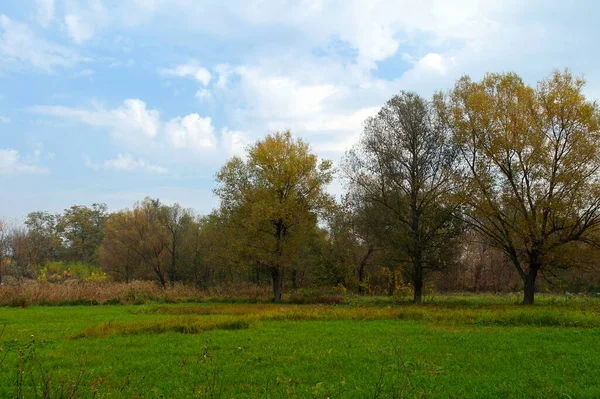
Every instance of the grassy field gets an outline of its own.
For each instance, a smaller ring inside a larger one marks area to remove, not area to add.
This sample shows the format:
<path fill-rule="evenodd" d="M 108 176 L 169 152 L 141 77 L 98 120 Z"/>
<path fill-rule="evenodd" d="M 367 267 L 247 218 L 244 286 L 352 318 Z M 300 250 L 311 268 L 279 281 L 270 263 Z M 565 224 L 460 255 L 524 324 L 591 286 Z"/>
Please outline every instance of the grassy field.
<path fill-rule="evenodd" d="M 216 303 L 82 306 L 33 306 L 25 308 L 0 307 L 0 329 L 5 325 L 0 341 L 0 397 L 42 397 L 45 390 L 55 397 L 144 398 L 236 397 L 261 398 L 313 397 L 320 398 L 475 398 L 498 397 L 599 398 L 598 361 L 600 354 L 600 299 L 541 297 L 533 308 L 517 305 L 518 297 L 470 296 L 436 297 L 423 305 L 415 306 L 401 299 L 363 298 L 336 305 L 291 305 Z"/>

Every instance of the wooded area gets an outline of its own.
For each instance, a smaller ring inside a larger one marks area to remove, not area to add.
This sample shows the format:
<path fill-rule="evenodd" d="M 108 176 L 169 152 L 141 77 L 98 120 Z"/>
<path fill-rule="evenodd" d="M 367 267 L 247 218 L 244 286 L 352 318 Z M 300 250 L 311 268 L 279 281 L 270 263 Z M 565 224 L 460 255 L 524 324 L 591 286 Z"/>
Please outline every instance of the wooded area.
<path fill-rule="evenodd" d="M 488 74 L 479 82 L 463 76 L 449 92 L 438 92 L 429 100 L 415 93 L 400 92 L 386 103 L 376 116 L 366 119 L 360 141 L 347 152 L 337 170 L 331 161 L 319 159 L 304 140 L 293 137 L 289 131 L 271 134 L 249 147 L 244 158 L 232 157 L 215 176 L 220 206 L 208 215 L 197 215 L 177 204 L 165 205 L 159 199 L 145 198 L 131 208 L 109 213 L 106 204 L 74 205 L 58 215 L 39 210 L 28 215 L 23 227 L 0 220 L 0 283 L 33 279 L 56 284 L 71 279 L 131 281 L 142 279 L 155 280 L 163 287 L 176 282 L 190 283 L 200 288 L 239 283 L 272 284 L 274 301 L 279 301 L 285 289 L 334 287 L 363 294 L 393 294 L 398 290 L 413 292 L 415 302 L 421 302 L 427 291 L 524 291 L 523 304 L 533 304 L 536 290 L 589 292 L 600 290 L 598 269 L 600 236 L 600 112 L 597 104 L 584 96 L 585 81 L 566 71 L 556 72 L 532 88 L 514 73 Z M 336 176 L 345 182 L 346 195 L 334 199 L 326 189 Z"/>

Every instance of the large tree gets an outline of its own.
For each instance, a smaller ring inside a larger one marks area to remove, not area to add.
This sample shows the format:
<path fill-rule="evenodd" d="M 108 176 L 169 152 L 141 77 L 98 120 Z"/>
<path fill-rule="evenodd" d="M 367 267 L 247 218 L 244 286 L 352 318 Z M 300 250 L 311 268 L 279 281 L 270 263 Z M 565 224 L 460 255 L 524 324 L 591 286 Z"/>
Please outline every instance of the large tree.
<path fill-rule="evenodd" d="M 63 248 L 58 229 L 58 222 L 60 215 L 51 214 L 45 211 L 36 211 L 28 214 L 25 223 L 27 228 L 26 237 L 26 242 L 28 250 L 28 261 L 30 265 L 41 265 L 48 261 L 58 260 Z"/>
<path fill-rule="evenodd" d="M 221 200 L 221 213 L 229 216 L 240 232 L 247 237 L 247 250 L 251 260 L 263 267 L 270 273 L 273 283 L 274 302 L 280 301 L 281 297 L 284 270 L 290 267 L 294 259 L 298 254 L 302 235 L 316 224 L 318 214 L 329 206 L 333 200 L 325 192 L 326 185 L 332 180 L 332 163 L 327 160 L 319 161 L 317 156 L 311 153 L 309 145 L 300 139 L 294 139 L 289 131 L 269 135 L 249 148 L 246 161 L 236 156 L 228 161 L 217 174 L 218 187 L 214 190 Z"/>
<path fill-rule="evenodd" d="M 367 119 L 364 126 L 364 132 L 359 142 L 347 155 L 345 161 L 345 171 L 352 194 L 356 199 L 378 209 L 379 234 L 394 254 L 394 263 L 410 265 L 405 270 L 411 280 L 414 290 L 414 302 L 421 302 L 425 272 L 441 268 L 448 259 L 441 255 L 452 243 L 451 238 L 456 234 L 456 224 L 452 214 L 454 207 L 449 200 L 454 190 L 452 175 L 454 153 L 448 139 L 448 131 L 443 119 L 439 115 L 436 101 L 429 101 L 414 93 L 401 92 L 386 103 L 376 116 Z"/>
<path fill-rule="evenodd" d="M 74 260 L 86 263 L 97 263 L 97 256 L 96 252 L 103 239 L 104 224 L 108 216 L 107 205 L 94 203 L 91 207 L 74 205 L 67 209 L 58 218 L 57 228 L 66 245 L 66 250 L 70 258 Z"/>
<path fill-rule="evenodd" d="M 549 271 L 555 263 L 550 261 L 565 245 L 575 241 L 590 242 L 594 240 L 593 230 L 600 224 L 600 115 L 597 104 L 587 99 L 583 93 L 584 80 L 573 76 L 569 71 L 556 72 L 533 88 L 527 85 L 515 73 L 489 74 L 477 82 L 465 77 L 459 80 L 450 95 L 448 112 L 462 163 L 464 217 L 472 226 L 509 257 L 524 282 L 524 304 L 533 304 L 537 276 L 539 272 Z"/>
<path fill-rule="evenodd" d="M 176 203 L 170 206 L 168 205 L 161 205 L 159 210 L 158 221 L 163 229 L 166 236 L 164 244 L 170 259 L 167 266 L 167 274 L 171 284 L 184 276 L 181 275 L 183 272 L 181 263 L 183 243 L 185 239 L 185 235 L 193 221 L 193 214 L 191 210 L 183 208 Z"/>
<path fill-rule="evenodd" d="M 166 287 L 167 279 L 165 275 L 165 266 L 168 256 L 167 246 L 168 238 L 166 233 L 159 221 L 161 207 L 159 200 L 147 197 L 141 203 L 137 203 L 132 210 L 126 209 L 111 215 L 106 223 L 105 238 L 101 251 L 102 267 L 127 281 L 132 277 L 132 272 L 138 270 L 153 273 L 162 287 Z"/>

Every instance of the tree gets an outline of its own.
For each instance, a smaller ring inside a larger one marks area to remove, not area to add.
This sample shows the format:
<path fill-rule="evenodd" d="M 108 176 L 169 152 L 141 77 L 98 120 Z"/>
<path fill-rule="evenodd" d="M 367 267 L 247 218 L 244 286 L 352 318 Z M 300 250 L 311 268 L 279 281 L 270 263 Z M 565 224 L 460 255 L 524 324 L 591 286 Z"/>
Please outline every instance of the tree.
<path fill-rule="evenodd" d="M 462 165 L 460 178 L 465 186 L 460 199 L 464 205 L 464 218 L 493 245 L 503 250 L 519 273 L 524 285 L 523 304 L 533 304 L 538 272 L 551 271 L 553 265 L 548 260 L 566 245 L 574 241 L 595 242 L 593 232 L 600 223 L 600 115 L 597 104 L 586 99 L 582 91 L 586 81 L 575 77 L 569 71 L 557 72 L 539 83 L 536 87 L 527 86 L 515 73 L 488 74 L 478 83 L 465 76 L 458 81 L 449 98 L 448 115 L 459 152 Z"/>
<path fill-rule="evenodd" d="M 29 263 L 33 265 L 39 265 L 51 260 L 57 260 L 62 249 L 62 244 L 59 236 L 58 225 L 59 215 L 51 214 L 45 211 L 36 211 L 28 214 L 24 224 L 27 226 L 27 239 L 29 252 L 28 259 Z"/>
<path fill-rule="evenodd" d="M 411 279 L 414 291 L 414 301 L 418 303 L 422 301 L 424 275 L 426 271 L 440 269 L 447 260 L 441 254 L 442 250 L 452 245 L 451 238 L 456 235 L 457 227 L 453 214 L 455 208 L 449 201 L 454 189 L 452 170 L 455 157 L 449 141 L 446 125 L 438 112 L 437 101 L 428 101 L 413 93 L 401 92 L 386 103 L 375 117 L 367 119 L 360 142 L 346 155 L 345 164 L 346 177 L 354 196 L 361 201 L 379 209 L 379 233 L 395 255 L 395 263 L 405 263 L 411 266 L 405 271 Z"/>
<path fill-rule="evenodd" d="M 116 280 L 123 281 L 127 283 L 135 278 L 140 277 L 141 262 L 137 250 L 135 249 L 138 244 L 137 240 L 132 229 L 132 216 L 130 211 L 120 211 L 110 214 L 106 221 L 104 231 L 104 240 L 99 250 L 99 259 L 102 269 L 108 273 Z"/>
<path fill-rule="evenodd" d="M 167 281 L 164 269 L 167 251 L 165 250 L 167 240 L 165 232 L 159 222 L 160 203 L 158 199 L 154 199 L 147 197 L 140 203 L 136 203 L 133 210 L 124 210 L 111 215 L 106 225 L 105 234 L 105 240 L 101 252 L 102 265 L 104 269 L 119 275 L 127 281 L 130 277 L 133 270 L 143 269 L 148 270 L 156 276 L 160 284 L 164 289 Z M 119 265 L 118 261 L 126 261 Z"/>
<path fill-rule="evenodd" d="M 11 234 L 9 224 L 4 219 L 0 219 L 0 286 L 3 282 L 3 269 L 4 263 L 7 259 L 9 253 L 10 245 Z"/>
<path fill-rule="evenodd" d="M 184 209 L 178 203 L 171 206 L 165 205 L 160 206 L 158 221 L 165 231 L 166 238 L 165 243 L 165 249 L 168 251 L 170 259 L 167 269 L 167 274 L 171 285 L 179 278 L 178 274 L 180 254 L 180 247 L 182 246 L 186 231 L 188 227 L 193 221 L 193 216 L 191 210 Z"/>
<path fill-rule="evenodd" d="M 310 146 L 300 139 L 294 140 L 290 131 L 269 135 L 249 148 L 247 161 L 235 156 L 229 160 L 216 175 L 219 186 L 214 191 L 221 199 L 221 212 L 229 216 L 242 233 L 246 234 L 248 246 L 252 259 L 270 273 L 273 283 L 274 302 L 280 301 L 281 297 L 284 270 L 290 267 L 299 250 L 299 243 L 305 231 L 316 224 L 318 214 L 328 208 L 332 202 L 331 197 L 325 193 L 325 187 L 333 179 L 332 163 L 327 160 L 318 161 L 318 157 L 310 152 Z"/>
<path fill-rule="evenodd" d="M 325 256 L 327 267 L 337 276 L 349 274 L 353 274 L 356 280 L 358 293 L 363 294 L 365 290 L 367 266 L 375 253 L 377 245 L 375 233 L 376 223 L 373 223 L 377 215 L 373 213 L 368 204 L 362 201 L 360 197 L 355 197 L 351 195 L 347 195 L 342 198 L 341 203 L 326 215 L 328 239 L 326 249 L 322 251 Z"/>
<path fill-rule="evenodd" d="M 75 205 L 65 210 L 63 214 L 58 217 L 57 228 L 66 243 L 66 248 L 70 254 L 71 258 L 85 263 L 89 262 L 96 263 L 96 252 L 102 241 L 104 224 L 108 216 L 106 204 L 95 204 L 91 207 Z"/>

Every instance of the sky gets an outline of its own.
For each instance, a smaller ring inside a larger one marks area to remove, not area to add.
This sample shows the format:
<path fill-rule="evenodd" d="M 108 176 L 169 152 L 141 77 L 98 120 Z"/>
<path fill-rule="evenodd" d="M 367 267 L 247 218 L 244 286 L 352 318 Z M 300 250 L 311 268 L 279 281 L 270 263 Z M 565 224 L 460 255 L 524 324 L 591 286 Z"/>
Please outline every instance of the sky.
<path fill-rule="evenodd" d="M 462 74 L 479 79 L 487 72 L 516 72 L 532 85 L 556 69 L 567 68 L 587 79 L 586 94 L 593 99 L 600 98 L 599 5 L 595 1 L 437 0 L 307 0 L 285 1 L 263 0 L 218 1 L 186 0 L 0 0 L 0 217 L 22 220 L 32 210 L 59 212 L 72 205 L 108 204 L 110 210 L 129 207 L 146 196 L 157 197 L 167 204 L 177 202 L 204 215 L 219 204 L 212 192 L 215 174 L 230 156 L 243 155 L 245 147 L 267 134 L 288 129 L 309 142 L 318 156 L 338 162 L 361 134 L 363 121 L 400 90 L 410 90 L 429 97 L 435 90 L 448 90 Z M 329 189 L 335 195 L 344 190 L 338 178 Z"/>

